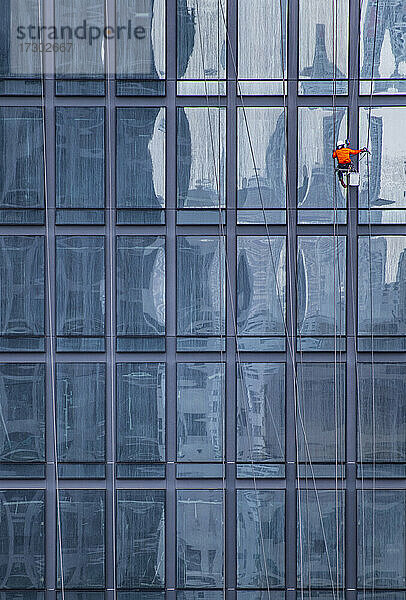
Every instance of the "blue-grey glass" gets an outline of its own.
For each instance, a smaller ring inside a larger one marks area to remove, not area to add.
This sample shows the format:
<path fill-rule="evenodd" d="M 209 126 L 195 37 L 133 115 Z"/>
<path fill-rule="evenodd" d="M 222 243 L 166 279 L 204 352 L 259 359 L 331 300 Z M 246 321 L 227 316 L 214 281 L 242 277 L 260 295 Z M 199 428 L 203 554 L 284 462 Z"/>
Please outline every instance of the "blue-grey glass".
<path fill-rule="evenodd" d="M 223 544 L 224 530 L 223 507 L 223 490 L 177 490 L 177 588 L 221 588 L 223 584 L 223 569 L 224 553 Z"/>
<path fill-rule="evenodd" d="M 360 122 L 359 127 L 360 147 L 368 146 L 372 154 L 365 159 L 360 161 L 360 181 L 359 196 L 360 222 L 367 223 L 406 223 L 406 197 L 404 193 L 406 186 L 406 170 L 404 166 L 406 159 L 406 107 L 395 107 L 375 108 L 371 109 L 365 108 L 360 109 Z"/>
<path fill-rule="evenodd" d="M 237 497 L 237 586 L 245 588 L 256 588 L 283 587 L 285 580 L 285 503 L 283 490 L 237 490 Z"/>
<path fill-rule="evenodd" d="M 238 108 L 238 208 L 246 209 L 285 208 L 286 204 L 286 175 L 285 120 L 284 109 L 277 107 L 260 108 L 255 106 L 247 108 Z M 244 7 L 249 8 L 248 0 L 243 0 Z M 261 212 L 262 222 L 264 218 Z"/>
<path fill-rule="evenodd" d="M 100 363 L 76 364 L 65 364 L 59 363 L 56 370 L 57 408 L 57 440 L 58 462 L 83 463 L 104 462 L 105 458 L 105 365 Z"/>
<path fill-rule="evenodd" d="M 345 531 L 344 527 L 345 505 L 345 499 L 343 490 L 310 490 L 298 491 L 297 544 L 297 585 L 306 588 L 329 588 L 333 586 L 340 588 L 344 583 L 344 561 Z"/>
<path fill-rule="evenodd" d="M 345 315 L 346 299 L 346 240 L 344 236 L 298 236 L 297 290 L 298 300 L 298 334 L 304 336 L 332 336 L 345 334 L 346 322 Z"/>
<path fill-rule="evenodd" d="M 194 208 L 198 209 L 213 208 L 218 208 L 225 205 L 226 180 L 225 175 L 226 129 L 226 109 L 214 107 L 192 107 L 190 108 L 178 108 L 177 117 L 177 204 L 178 208 Z"/>
<path fill-rule="evenodd" d="M 363 335 L 406 335 L 406 315 L 405 311 L 406 291 L 406 236 L 359 236 L 358 266 L 358 334 Z"/>
<path fill-rule="evenodd" d="M 186 95 L 216 95 L 220 93 L 225 93 L 226 59 L 227 34 L 225 21 L 227 17 L 227 0 L 177 0 L 177 65 L 178 93 Z"/>
<path fill-rule="evenodd" d="M 223 460 L 225 380 L 225 368 L 223 363 L 178 363 L 177 368 L 177 460 L 181 462 L 218 462 Z"/>
<path fill-rule="evenodd" d="M 2 158 L 0 162 L 0 209 L 7 209 L 11 211 L 15 209 L 44 208 L 43 118 L 41 109 L 32 107 L 0 107 L 0 150 Z M 16 222 L 28 222 L 24 218 Z M 14 218 L 11 212 L 10 219 Z"/>
<path fill-rule="evenodd" d="M 287 50 L 286 46 L 287 36 L 287 10 L 288 0 L 238 0 L 238 75 L 239 79 L 238 92 L 245 95 L 266 95 L 283 94 L 283 85 L 282 81 L 287 72 Z"/>
<path fill-rule="evenodd" d="M 237 394 L 237 421 L 236 425 L 237 443 L 237 461 L 250 463 L 273 462 L 283 462 L 285 457 L 285 365 L 276 363 L 241 363 L 237 370 L 238 381 Z"/>
<path fill-rule="evenodd" d="M 349 7 L 349 0 L 336 0 L 330 3 L 323 0 L 299 0 L 299 62 L 300 92 L 307 95 L 322 94 L 326 95 L 347 93 L 347 85 L 343 82 L 348 76 Z"/>
<path fill-rule="evenodd" d="M 286 256 L 285 251 L 286 243 L 284 237 L 250 236 L 238 236 L 237 243 L 237 323 L 238 335 L 245 336 L 262 336 L 283 335 L 285 314 Z"/>
<path fill-rule="evenodd" d="M 45 596 L 44 592 L 40 592 L 32 590 L 33 591 L 23 590 L 18 590 L 14 591 L 0 591 L 0 600 L 44 600 Z"/>
<path fill-rule="evenodd" d="M 285 600 L 285 592 L 280 590 L 267 590 L 263 591 L 259 590 L 242 590 L 236 592 L 237 600 Z"/>
<path fill-rule="evenodd" d="M 104 208 L 105 202 L 105 178 L 104 174 L 105 164 L 104 133 L 104 109 L 100 107 L 56 107 L 56 207 L 65 209 Z"/>
<path fill-rule="evenodd" d="M 406 591 L 387 591 L 381 592 L 378 590 L 370 591 L 366 591 L 362 590 L 361 592 L 358 592 L 357 596 L 358 600 L 406 600 Z"/>
<path fill-rule="evenodd" d="M 345 400 L 346 396 L 345 373 L 345 365 L 341 363 L 300 363 L 297 367 L 298 386 L 297 429 L 297 439 L 299 460 L 308 463 L 330 463 L 343 461 L 345 457 Z"/>
<path fill-rule="evenodd" d="M 45 588 L 45 568 L 44 491 L 40 490 L 2 490 L 0 494 L 0 588 L 20 589 Z"/>
<path fill-rule="evenodd" d="M 158 88 L 152 84 L 165 78 L 166 64 L 166 0 L 117 0 L 116 7 L 116 19 L 117 27 L 123 29 L 117 29 L 116 46 L 116 71 L 118 78 L 138 82 L 138 86 L 133 88 L 133 94 L 149 95 Z M 130 23 L 131 32 L 127 29 Z"/>
<path fill-rule="evenodd" d="M 216 236 L 177 236 L 177 335 L 212 336 L 224 335 L 225 325 L 225 260 L 223 239 Z"/>
<path fill-rule="evenodd" d="M 105 331 L 105 271 L 104 240 L 103 236 L 57 236 L 56 241 L 56 323 L 57 335 L 77 337 L 86 336 L 103 336 Z"/>
<path fill-rule="evenodd" d="M 3 235 L 0 239 L 0 336 L 14 338 L 16 348 L 24 344 L 24 338 L 44 336 L 44 238 L 40 236 L 7 236 Z"/>
<path fill-rule="evenodd" d="M 298 208 L 303 209 L 312 209 L 318 213 L 310 213 L 310 220 L 317 223 L 330 222 L 334 221 L 334 214 L 324 209 L 342 209 L 346 207 L 346 195 L 341 186 L 337 184 L 332 155 L 337 139 L 347 139 L 347 112 L 345 108 L 341 107 L 335 109 L 315 107 L 299 107 L 298 112 L 298 177 L 297 192 Z"/>
<path fill-rule="evenodd" d="M 147 209 L 162 209 L 165 205 L 165 150 L 166 128 L 165 108 L 153 107 L 155 108 L 136 107 L 138 108 L 117 108 L 117 148 L 116 165 L 117 169 L 116 180 L 117 208 Z"/>
<path fill-rule="evenodd" d="M 117 335 L 138 336 L 161 336 L 165 334 L 165 237 L 152 236 L 117 236 Z"/>
<path fill-rule="evenodd" d="M 357 534 L 358 544 L 358 587 L 393 589 L 406 588 L 406 522 L 405 518 L 406 504 L 406 490 L 365 490 L 357 492 L 358 530 Z"/>
<path fill-rule="evenodd" d="M 62 592 L 57 591 L 56 596 L 57 600 L 105 600 L 105 593 L 100 591 L 96 592 L 92 592 L 88 591 L 84 592 L 76 591 L 68 591 L 64 590 L 63 597 L 62 596 Z"/>
<path fill-rule="evenodd" d="M 118 490 L 117 495 L 117 540 L 117 588 L 162 588 L 165 583 L 165 490 Z"/>
<path fill-rule="evenodd" d="M 373 364 L 369 363 L 360 363 L 358 369 L 358 460 L 364 462 L 382 462 L 387 463 L 406 462 L 406 412 L 404 400 L 406 396 L 406 365 L 402 364 L 386 363 Z"/>
<path fill-rule="evenodd" d="M 58 586 L 61 587 L 61 562 L 64 576 L 64 586 L 68 589 L 96 589 L 105 587 L 105 490 L 59 490 L 59 506 L 62 555 L 62 562 L 59 555 L 59 543 L 57 539 L 57 554 L 56 558 L 58 571 Z"/>
<path fill-rule="evenodd" d="M 176 599 L 179 600 L 222 600 L 224 597 L 224 591 L 216 590 L 204 590 L 206 591 L 198 590 L 185 590 L 176 592 Z"/>
<path fill-rule="evenodd" d="M 121 462 L 138 462 L 143 463 L 160 462 L 165 460 L 165 363 L 123 363 L 117 365 L 117 429 L 116 433 L 117 453 L 117 460 Z"/>
<path fill-rule="evenodd" d="M 372 92 L 376 94 L 406 94 L 406 76 L 404 67 L 406 59 L 406 33 L 404 25 L 405 21 L 404 3 L 391 0 L 362 0 L 361 5 L 360 36 L 360 77 L 366 81 L 360 81 L 360 92 L 369 96 Z M 371 79 L 375 79 L 372 85 Z"/>
<path fill-rule="evenodd" d="M 0 434 L 0 462 L 9 463 L 30 463 L 43 462 L 45 458 L 45 368 L 44 364 L 4 364 L 0 365 L 0 417 L 1 421 Z"/>
<path fill-rule="evenodd" d="M 130 591 L 132 592 L 124 591 L 117 591 L 117 598 L 120 600 L 165 600 L 165 591 L 148 591 L 142 590 L 144 591 Z"/>

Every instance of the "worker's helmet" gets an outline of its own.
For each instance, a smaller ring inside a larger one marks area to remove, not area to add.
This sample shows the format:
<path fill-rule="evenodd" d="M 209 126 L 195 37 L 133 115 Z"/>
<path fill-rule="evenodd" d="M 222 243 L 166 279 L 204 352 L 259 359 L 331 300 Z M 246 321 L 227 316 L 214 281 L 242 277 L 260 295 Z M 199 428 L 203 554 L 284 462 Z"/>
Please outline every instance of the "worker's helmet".
<path fill-rule="evenodd" d="M 345 147 L 345 142 L 341 140 L 340 140 L 337 142 L 336 149 L 340 149 Z"/>

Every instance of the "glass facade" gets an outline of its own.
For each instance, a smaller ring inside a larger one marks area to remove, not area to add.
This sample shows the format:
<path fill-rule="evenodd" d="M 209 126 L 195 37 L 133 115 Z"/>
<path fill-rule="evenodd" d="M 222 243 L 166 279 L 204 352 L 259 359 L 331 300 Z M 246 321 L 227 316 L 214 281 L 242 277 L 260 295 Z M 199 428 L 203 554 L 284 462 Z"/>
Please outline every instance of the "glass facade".
<path fill-rule="evenodd" d="M 396 0 L 1 0 L 0 33 L 0 600 L 406 600 L 406 98 L 406 8 Z M 353 158 L 361 183 L 344 189 L 336 178 L 332 153 L 338 139 L 349 140 L 352 148 L 367 146 L 372 155 Z"/>

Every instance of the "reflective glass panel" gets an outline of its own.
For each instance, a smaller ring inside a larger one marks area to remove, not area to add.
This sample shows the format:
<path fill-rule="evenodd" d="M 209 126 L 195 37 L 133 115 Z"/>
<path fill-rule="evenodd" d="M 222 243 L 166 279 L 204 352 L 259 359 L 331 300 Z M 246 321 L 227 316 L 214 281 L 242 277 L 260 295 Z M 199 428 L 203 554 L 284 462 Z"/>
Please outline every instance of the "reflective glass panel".
<path fill-rule="evenodd" d="M 283 587 L 285 579 L 285 506 L 283 490 L 264 490 L 237 490 L 237 586 L 245 588 L 256 588 Z"/>
<path fill-rule="evenodd" d="M 165 580 L 165 490 L 117 490 L 117 587 L 122 588 L 159 588 L 164 586 Z"/>
<path fill-rule="evenodd" d="M 165 238 L 161 236 L 117 236 L 117 326 L 117 349 L 123 351 L 163 351 L 165 343 L 164 337 L 165 331 Z"/>
<path fill-rule="evenodd" d="M 104 223 L 104 215 L 101 209 L 104 209 L 105 201 L 104 171 L 105 167 L 104 132 L 105 121 L 104 116 L 104 109 L 100 107 L 56 107 L 56 205 L 58 209 L 56 219 L 58 224 Z M 88 209 L 98 209 L 98 211 Z"/>
<path fill-rule="evenodd" d="M 388 589 L 404 588 L 406 580 L 406 523 L 405 519 L 406 503 L 406 490 L 364 490 L 357 493 L 358 518 L 358 587 L 372 587 Z"/>
<path fill-rule="evenodd" d="M 359 236 L 358 268 L 358 335 L 363 336 L 370 336 L 365 338 L 361 337 L 359 341 L 360 349 L 365 350 L 371 349 L 373 343 L 375 349 L 384 350 L 402 350 L 406 348 L 406 315 L 405 311 L 406 295 L 406 236 Z M 400 336 L 392 338 L 388 336 Z"/>
<path fill-rule="evenodd" d="M 285 243 L 285 237 L 247 236 L 238 236 L 237 241 L 237 325 L 239 349 L 244 350 L 284 350 L 284 340 L 274 336 L 284 336 L 286 268 Z"/>
<path fill-rule="evenodd" d="M 339 107 L 334 109 L 315 107 L 299 107 L 298 112 L 298 182 L 297 186 L 298 202 L 298 223 L 346 223 L 346 194 L 338 183 L 334 168 L 332 153 L 335 148 L 337 139 L 347 139 L 347 112 L 345 108 Z"/>
<path fill-rule="evenodd" d="M 405 70 L 406 54 L 405 9 L 404 3 L 390 0 L 361 0 L 360 40 L 360 77 L 365 81 L 361 81 L 360 94 L 406 94 L 406 74 Z"/>
<path fill-rule="evenodd" d="M 301 363 L 297 365 L 298 385 L 298 395 L 297 428 L 299 460 L 304 462 L 331 463 L 345 460 L 345 365 L 330 363 Z M 329 472 L 331 477 L 335 476 L 335 469 Z"/>
<path fill-rule="evenodd" d="M 345 543 L 344 532 L 345 500 L 343 490 L 310 490 L 298 491 L 297 554 L 297 575 L 298 587 L 310 588 L 328 588 L 332 586 L 342 587 L 344 582 L 344 547 Z"/>
<path fill-rule="evenodd" d="M 178 94 L 189 95 L 216 95 L 225 93 L 226 62 L 226 38 L 227 0 L 177 0 L 177 60 Z"/>
<path fill-rule="evenodd" d="M 238 69 L 239 83 L 238 92 L 245 95 L 252 95 L 257 94 L 262 95 L 283 94 L 283 78 L 286 78 L 287 66 L 286 42 L 287 8 L 288 0 L 238 0 Z"/>
<path fill-rule="evenodd" d="M 60 569 L 62 564 L 64 579 L 64 586 L 69 589 L 105 588 L 105 492 L 101 490 L 68 490 L 64 489 L 59 491 L 61 528 L 62 562 L 59 557 L 59 542 L 57 545 L 58 587 L 61 585 Z"/>
<path fill-rule="evenodd" d="M 360 109 L 360 147 L 368 146 L 372 154 L 365 159 L 360 161 L 360 168 L 361 184 L 359 188 L 359 223 L 381 223 L 386 224 L 406 222 L 406 118 L 406 107 L 386 107 L 372 109 L 366 108 Z"/>
<path fill-rule="evenodd" d="M 74 351 L 104 351 L 105 315 L 105 271 L 104 240 L 103 236 L 57 236 L 56 241 L 56 327 L 58 339 L 57 344 L 57 350 Z"/>
<path fill-rule="evenodd" d="M 40 108 L 26 107 L 0 107 L 0 150 L 2 158 L 0 162 L 0 223 L 9 224 L 39 224 L 43 223 L 44 194 L 43 127 L 42 112 Z"/>
<path fill-rule="evenodd" d="M 286 219 L 284 211 L 286 204 L 286 176 L 285 115 L 283 109 L 274 107 L 261 108 L 257 107 L 238 108 L 238 178 L 237 203 L 239 211 L 237 218 L 239 224 L 257 223 L 261 224 L 265 222 L 270 224 L 285 223 Z M 243 0 L 244 4 L 248 5 L 247 1 Z"/>
<path fill-rule="evenodd" d="M 0 399 L 1 421 L 2 425 L 0 429 L 0 470 L 2 477 L 29 476 L 31 468 L 34 476 L 44 476 L 43 466 L 39 472 L 38 466 L 31 463 L 43 463 L 45 459 L 45 366 L 41 364 L 0 364 Z"/>
<path fill-rule="evenodd" d="M 45 569 L 44 490 L 2 490 L 0 494 L 0 588 L 14 589 L 45 588 Z"/>
<path fill-rule="evenodd" d="M 69 463 L 100 463 L 105 461 L 105 365 L 98 363 L 86 364 L 58 364 L 56 370 L 57 392 L 57 421 L 58 443 L 58 462 Z M 80 474 L 79 470 L 72 473 Z"/>
<path fill-rule="evenodd" d="M 117 365 L 117 429 L 116 433 L 117 453 L 117 460 L 121 463 L 146 463 L 144 476 L 148 476 L 149 472 L 153 477 L 153 472 L 147 465 L 153 463 L 159 463 L 165 460 L 165 363 L 124 363 Z M 140 470 L 135 468 L 130 471 L 136 474 Z"/>
<path fill-rule="evenodd" d="M 44 238 L 40 236 L 8 236 L 2 235 L 0 239 L 0 350 L 5 351 L 42 351 L 44 346 Z"/>
<path fill-rule="evenodd" d="M 164 222 L 164 216 L 162 210 L 165 205 L 165 146 L 166 126 L 165 109 L 157 107 L 151 108 L 139 107 L 135 108 L 117 108 L 117 139 L 116 172 L 117 220 L 118 224 L 159 224 Z"/>
<path fill-rule="evenodd" d="M 225 268 L 223 240 L 216 236 L 177 236 L 177 332 L 179 336 L 188 336 L 189 340 L 178 340 L 178 349 L 183 348 L 193 350 L 219 350 L 222 340 L 213 336 L 224 336 L 225 331 Z"/>
<path fill-rule="evenodd" d="M 301 80 L 299 86 L 299 93 L 307 95 L 321 95 L 344 94 L 348 93 L 348 85 L 346 79 L 348 75 L 349 10 L 349 0 L 335 0 L 331 3 L 324 0 L 300 0 L 299 5 L 299 76 Z"/>
<path fill-rule="evenodd" d="M 340 349 L 340 342 L 336 336 L 344 335 L 346 330 L 346 238 L 342 236 L 298 236 L 297 278 L 298 314 L 298 331 L 300 348 L 310 350 L 331 350 Z"/>
<path fill-rule="evenodd" d="M 179 588 L 221 588 L 223 584 L 223 532 L 224 528 L 223 513 L 223 490 L 177 490 L 177 584 Z"/>
<path fill-rule="evenodd" d="M 117 95 L 153 95 L 165 93 L 166 49 L 165 42 L 166 26 L 166 0 L 117 0 L 116 7 L 116 24 L 117 28 L 116 41 L 116 57 Z"/>

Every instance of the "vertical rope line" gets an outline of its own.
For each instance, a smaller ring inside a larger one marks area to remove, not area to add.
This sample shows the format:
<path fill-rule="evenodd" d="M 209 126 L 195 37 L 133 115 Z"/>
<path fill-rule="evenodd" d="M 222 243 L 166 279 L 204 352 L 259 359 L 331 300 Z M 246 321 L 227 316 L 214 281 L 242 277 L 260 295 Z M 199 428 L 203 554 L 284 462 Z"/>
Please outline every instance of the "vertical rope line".
<path fill-rule="evenodd" d="M 49 340 L 49 348 L 51 383 L 52 405 L 52 421 L 53 443 L 56 502 L 58 546 L 62 600 L 65 600 L 65 589 L 62 548 L 62 532 L 60 502 L 59 479 L 58 453 L 57 438 L 57 415 L 55 381 L 55 339 L 53 313 L 51 279 L 50 233 L 48 190 L 47 145 L 46 129 L 45 122 L 46 118 L 45 101 L 45 75 L 44 54 L 40 52 L 41 84 L 41 99 L 42 121 L 43 147 L 44 175 L 45 224 L 46 234 L 46 265 L 48 316 Z M 40 38 L 40 43 L 43 44 L 41 27 L 42 19 L 42 15 L 41 6 L 42 0 L 38 0 L 38 11 Z"/>

